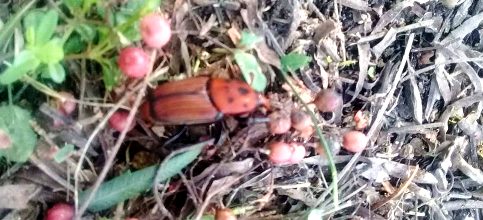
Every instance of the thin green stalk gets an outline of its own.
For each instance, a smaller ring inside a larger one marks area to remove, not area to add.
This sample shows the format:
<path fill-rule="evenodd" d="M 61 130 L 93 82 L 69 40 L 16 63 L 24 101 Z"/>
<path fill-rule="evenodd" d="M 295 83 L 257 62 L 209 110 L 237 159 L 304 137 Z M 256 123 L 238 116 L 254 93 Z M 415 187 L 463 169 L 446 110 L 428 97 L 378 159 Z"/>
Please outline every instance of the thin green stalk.
<path fill-rule="evenodd" d="M 12 87 L 10 83 L 7 87 L 8 95 L 9 105 L 13 105 Z"/>
<path fill-rule="evenodd" d="M 310 115 L 315 128 L 317 134 L 319 138 L 319 143 L 322 145 L 327 156 L 328 161 L 332 179 L 333 183 L 332 186 L 334 205 L 335 208 L 337 208 L 339 204 L 339 200 L 338 195 L 339 195 L 337 181 L 338 183 L 337 170 L 334 161 L 332 153 L 326 140 L 323 135 L 321 130 L 318 125 L 319 123 L 315 115 L 310 109 L 308 106 L 299 95 L 290 81 L 289 81 L 286 73 L 282 71 L 282 75 L 285 81 L 294 92 L 295 96 L 299 99 L 307 113 Z"/>

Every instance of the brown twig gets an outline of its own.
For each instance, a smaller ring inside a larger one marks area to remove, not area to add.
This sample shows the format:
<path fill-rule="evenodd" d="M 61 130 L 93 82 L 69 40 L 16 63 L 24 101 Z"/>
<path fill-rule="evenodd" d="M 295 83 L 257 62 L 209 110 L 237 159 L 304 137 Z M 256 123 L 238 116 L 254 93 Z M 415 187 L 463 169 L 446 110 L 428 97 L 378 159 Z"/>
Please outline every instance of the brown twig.
<path fill-rule="evenodd" d="M 388 202 L 401 196 L 404 192 L 409 186 L 412 182 L 419 170 L 419 166 L 415 166 L 414 170 L 407 180 L 392 194 L 376 202 L 372 205 L 371 204 L 371 209 L 373 209 L 374 210 L 379 208 L 388 203 Z"/>

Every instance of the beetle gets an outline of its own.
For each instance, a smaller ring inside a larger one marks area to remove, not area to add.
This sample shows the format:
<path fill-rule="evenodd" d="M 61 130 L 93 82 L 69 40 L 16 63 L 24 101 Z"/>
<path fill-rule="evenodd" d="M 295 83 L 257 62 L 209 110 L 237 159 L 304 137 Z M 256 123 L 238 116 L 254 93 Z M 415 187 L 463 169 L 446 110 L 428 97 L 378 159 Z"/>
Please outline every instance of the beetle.
<path fill-rule="evenodd" d="M 232 80 L 200 76 L 161 84 L 148 94 L 147 99 L 141 106 L 141 115 L 147 121 L 167 125 L 185 125 L 211 123 L 222 119 L 224 115 L 238 115 L 254 111 L 260 104 L 266 105 L 266 100 L 256 92 L 245 82 L 238 80 Z"/>

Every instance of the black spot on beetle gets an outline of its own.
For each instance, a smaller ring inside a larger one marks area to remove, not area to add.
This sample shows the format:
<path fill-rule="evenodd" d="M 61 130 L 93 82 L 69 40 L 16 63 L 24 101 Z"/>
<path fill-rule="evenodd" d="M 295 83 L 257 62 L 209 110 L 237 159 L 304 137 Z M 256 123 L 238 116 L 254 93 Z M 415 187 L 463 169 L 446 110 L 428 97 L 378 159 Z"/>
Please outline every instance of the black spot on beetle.
<path fill-rule="evenodd" d="M 230 102 L 230 104 L 234 102 L 234 98 L 232 97 L 228 97 L 227 100 L 229 104 Z"/>
<path fill-rule="evenodd" d="M 249 90 L 243 87 L 239 87 L 238 90 L 241 95 L 247 95 L 249 92 Z"/>
<path fill-rule="evenodd" d="M 247 109 L 248 108 L 248 104 L 246 103 L 244 103 L 243 106 L 243 108 Z"/>

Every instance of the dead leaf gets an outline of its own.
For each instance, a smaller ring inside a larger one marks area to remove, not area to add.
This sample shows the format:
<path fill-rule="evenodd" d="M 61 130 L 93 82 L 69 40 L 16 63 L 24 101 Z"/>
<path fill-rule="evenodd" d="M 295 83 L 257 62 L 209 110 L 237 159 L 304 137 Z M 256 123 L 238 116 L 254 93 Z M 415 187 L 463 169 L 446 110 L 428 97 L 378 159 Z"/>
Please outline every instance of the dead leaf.
<path fill-rule="evenodd" d="M 278 56 L 273 50 L 266 45 L 265 41 L 258 43 L 256 47 L 255 48 L 256 51 L 258 56 L 262 62 L 266 63 L 278 68 L 279 70 L 281 67 L 280 59 Z"/>
<path fill-rule="evenodd" d="M 317 198 L 314 198 L 313 195 L 302 189 L 289 189 L 277 188 L 276 190 L 278 194 L 283 195 L 285 195 L 291 198 L 302 202 L 308 206 L 311 207 L 315 207 L 317 204 Z"/>
<path fill-rule="evenodd" d="M 229 192 L 231 188 L 231 184 L 238 178 L 240 177 L 236 176 L 227 176 L 222 178 L 221 178 L 214 181 L 213 182 L 208 191 L 207 194 L 208 195 L 212 194 L 214 192 L 219 190 L 223 188 L 223 189 L 225 189 L 220 192 L 218 192 L 217 196 L 222 196 Z"/>
<path fill-rule="evenodd" d="M 344 6 L 357 10 L 363 11 L 367 11 L 371 10 L 371 9 L 368 2 L 363 0 L 340 0 L 339 3 Z"/>
<path fill-rule="evenodd" d="M 423 109 L 421 95 L 420 91 L 415 78 L 411 77 L 409 81 L 410 87 L 411 98 L 411 102 L 413 110 L 413 115 L 414 119 L 418 124 L 422 124 L 423 122 Z"/>
<path fill-rule="evenodd" d="M 248 158 L 244 160 L 226 163 L 218 164 L 213 164 L 211 165 L 207 168 L 200 174 L 199 175 L 194 177 L 193 180 L 195 182 L 199 181 L 207 177 L 208 176 L 213 176 L 216 178 L 225 177 L 229 175 L 243 174 L 247 172 L 253 167 L 254 159 L 252 158 Z"/>
<path fill-rule="evenodd" d="M 359 57 L 359 72 L 355 90 L 353 96 L 349 102 L 345 104 L 345 106 L 349 106 L 351 102 L 353 102 L 357 97 L 359 95 L 363 88 L 364 82 L 366 79 L 368 72 L 369 65 L 370 59 L 370 47 L 369 43 L 364 43 L 362 44 L 357 44 L 358 53 Z"/>
<path fill-rule="evenodd" d="M 372 32 L 372 34 L 376 34 L 382 31 L 388 25 L 397 19 L 404 9 L 413 5 L 413 1 L 401 1 L 395 6 L 389 10 L 384 13 L 380 18 L 378 22 L 374 28 Z"/>
<path fill-rule="evenodd" d="M 40 189 L 37 185 L 33 184 L 16 184 L 14 185 L 6 185 L 0 186 L 0 208 L 5 209 L 23 209 L 27 208 L 27 205 L 32 198 L 36 196 Z"/>
<path fill-rule="evenodd" d="M 480 12 L 480 13 L 473 16 L 468 19 L 464 22 L 458 27 L 451 31 L 441 42 L 442 45 L 451 44 L 449 43 L 459 42 L 463 40 L 463 38 L 477 28 L 483 20 L 483 12 Z"/>
<path fill-rule="evenodd" d="M 372 52 L 373 52 L 375 56 L 375 60 L 378 60 L 383 53 L 396 39 L 397 32 L 394 28 L 390 28 L 386 33 L 383 39 L 376 45 L 372 48 Z"/>
<path fill-rule="evenodd" d="M 479 184 L 483 184 L 483 171 L 472 166 L 467 162 L 465 160 L 460 153 L 455 153 L 454 157 L 451 159 L 453 159 L 454 167 L 461 171 L 463 173 L 474 181 L 478 183 Z"/>
<path fill-rule="evenodd" d="M 230 39 L 234 45 L 238 45 L 239 42 L 241 38 L 241 33 L 239 28 L 237 24 L 236 23 L 232 23 L 231 26 L 232 27 L 228 29 L 227 34 Z"/>
<path fill-rule="evenodd" d="M 316 28 L 314 31 L 314 35 L 313 40 L 317 43 L 321 40 L 326 38 L 330 36 L 336 29 L 336 22 L 332 20 L 327 20 L 325 21 L 320 23 L 320 25 L 316 27 Z"/>
<path fill-rule="evenodd" d="M 361 177 L 362 176 L 370 180 L 375 181 L 379 183 L 390 179 L 390 176 L 397 178 L 406 178 L 409 173 L 414 169 L 414 166 L 411 166 L 392 161 L 386 159 L 376 158 L 366 158 L 371 162 L 368 169 L 361 173 Z M 430 184 L 435 184 L 438 182 L 434 175 L 419 168 L 417 175 L 413 180 L 415 183 Z"/>

